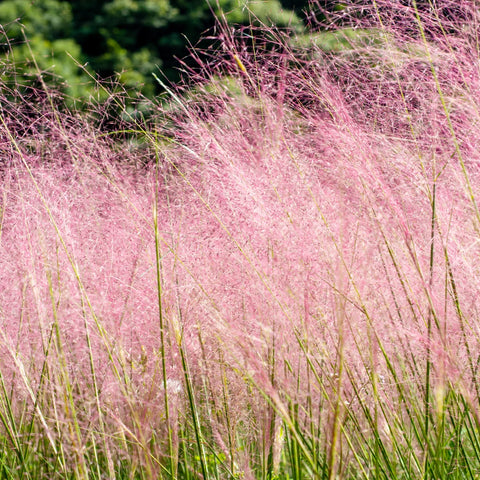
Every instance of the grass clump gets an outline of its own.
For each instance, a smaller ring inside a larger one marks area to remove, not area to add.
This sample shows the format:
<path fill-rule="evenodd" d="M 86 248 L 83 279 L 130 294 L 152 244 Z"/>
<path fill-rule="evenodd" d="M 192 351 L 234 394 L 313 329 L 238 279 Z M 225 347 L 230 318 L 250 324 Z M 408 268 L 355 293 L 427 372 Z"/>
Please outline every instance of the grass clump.
<path fill-rule="evenodd" d="M 348 31 L 346 47 L 334 52 L 314 42 L 302 50 L 285 42 L 282 33 L 267 31 L 268 47 L 262 48 L 262 35 L 222 30 L 223 47 L 194 74 L 195 86 L 185 95 L 181 87 L 168 89 L 171 100 L 148 125 L 133 121 L 123 130 L 141 139 L 134 145 L 98 130 L 84 117 L 60 113 L 46 90 L 43 102 L 6 95 L 1 115 L 0 292 L 0 412 L 2 452 L 0 466 L 4 478 L 355 479 L 475 478 L 480 467 L 478 355 L 479 228 L 478 191 L 479 88 L 477 11 L 474 2 L 389 2 L 381 0 L 339 9 L 343 27 L 329 18 L 332 38 Z"/>

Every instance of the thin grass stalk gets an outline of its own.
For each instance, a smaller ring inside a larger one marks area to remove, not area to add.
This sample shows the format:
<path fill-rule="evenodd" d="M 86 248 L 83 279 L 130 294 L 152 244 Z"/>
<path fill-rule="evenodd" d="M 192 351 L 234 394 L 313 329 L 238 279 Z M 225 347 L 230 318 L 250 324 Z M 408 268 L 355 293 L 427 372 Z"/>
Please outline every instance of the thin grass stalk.
<path fill-rule="evenodd" d="M 153 216 L 155 243 L 156 275 L 157 293 L 160 336 L 160 351 L 163 387 L 164 391 L 164 399 L 165 417 L 167 429 L 168 454 L 170 467 L 169 470 L 173 479 L 177 479 L 177 472 L 176 467 L 170 411 L 169 389 L 167 375 L 167 348 L 165 334 L 166 327 L 164 315 L 162 277 L 162 257 L 160 247 L 158 221 L 159 189 L 160 185 L 159 180 L 159 152 L 157 147 L 155 150 L 156 169 L 155 182 L 155 192 Z"/>
<path fill-rule="evenodd" d="M 314 411 L 314 405 L 312 397 L 311 368 L 310 364 L 306 358 L 306 382 L 308 390 L 307 399 L 307 415 L 310 422 L 310 431 L 309 433 L 312 440 L 312 455 L 314 463 L 318 464 L 321 447 L 321 421 L 320 417 L 323 405 L 323 397 L 320 397 L 320 401 L 317 408 L 318 413 Z M 313 421 L 318 414 L 318 422 Z"/>
<path fill-rule="evenodd" d="M 205 420 L 211 419 L 215 416 L 215 421 L 218 421 L 216 402 L 212 397 L 211 392 L 213 392 L 210 377 L 206 372 L 202 376 L 202 382 L 204 401 L 204 407 L 205 412 L 203 416 Z M 207 367 L 208 363 L 205 342 L 202 334 L 201 325 L 197 324 L 197 335 L 200 347 L 203 366 Z M 214 447 L 210 447 L 211 453 L 208 458 L 214 457 L 216 461 L 209 463 L 210 470 L 214 478 L 218 479 L 219 472 L 218 465 L 222 463 L 216 454 Z M 180 319 L 181 317 L 180 304 L 178 308 Z M 212 402 L 213 404 L 213 411 L 212 408 Z"/>
<path fill-rule="evenodd" d="M 431 374 L 431 353 L 432 331 L 432 319 L 433 313 L 430 308 L 427 318 L 427 342 L 425 384 L 424 414 L 425 434 L 425 438 L 428 443 L 429 439 L 429 422 L 431 413 L 430 406 L 430 396 L 431 382 L 430 378 Z M 433 278 L 434 256 L 435 228 L 436 210 L 435 212 L 436 198 L 436 181 L 433 184 L 433 191 L 431 207 L 432 207 L 431 224 L 430 249 L 429 267 L 430 271 L 430 276 L 429 285 L 432 286 Z M 429 448 L 427 443 L 425 450 L 425 464 L 428 465 Z M 427 474 L 428 469 L 425 469 L 425 476 Z"/>
<path fill-rule="evenodd" d="M 345 298 L 337 298 L 337 325 L 338 337 L 336 366 L 337 370 L 337 376 L 333 418 L 331 441 L 328 463 L 328 480 L 336 480 L 338 461 L 337 456 L 340 439 L 343 409 L 343 401 L 342 397 L 345 354 L 344 350 L 345 342 L 344 333 L 345 310 Z"/>
<path fill-rule="evenodd" d="M 201 426 L 198 409 L 195 398 L 195 394 L 191 378 L 191 375 L 183 342 L 183 334 L 181 334 L 180 338 L 177 339 L 181 357 L 181 363 L 184 376 L 186 390 L 191 414 L 195 437 L 202 475 L 204 480 L 209 480 L 209 471 L 205 451 L 203 433 L 202 435 Z"/>
<path fill-rule="evenodd" d="M 292 473 L 293 480 L 299 480 L 302 478 L 301 455 L 298 444 L 289 436 L 287 437 L 292 440 L 288 442 L 287 447 L 290 458 L 290 466 Z M 289 412 L 294 423 L 296 429 L 300 429 L 299 416 L 299 405 L 297 400 L 288 398 L 288 402 Z M 297 372 L 294 371 L 287 358 L 285 361 L 285 366 L 292 375 L 295 374 L 297 380 L 296 383 L 296 395 L 298 396 L 300 392 L 300 361 L 299 363 Z M 313 436 L 311 437 L 312 449 L 312 456 L 315 462 L 315 440 Z M 276 470 L 274 467 L 272 473 L 276 475 Z M 272 458 L 273 456 L 273 450 L 272 452 Z"/>
<path fill-rule="evenodd" d="M 276 439 L 275 438 L 275 433 L 276 413 L 272 406 L 267 404 L 267 409 L 266 416 L 267 424 L 264 433 L 268 447 L 268 453 L 265 451 L 267 458 L 265 463 L 266 471 L 266 480 L 272 480 L 275 474 L 274 470 L 274 452 Z M 276 389 L 276 376 L 275 378 L 276 362 L 275 350 L 276 344 L 276 334 L 275 319 L 273 319 L 272 328 L 272 343 L 268 353 L 268 368 L 270 371 L 270 383 L 273 389 Z"/>
<path fill-rule="evenodd" d="M 223 352 L 219 350 L 219 364 L 221 369 L 222 389 L 222 403 L 224 418 L 226 423 L 229 459 L 229 469 L 232 473 L 233 478 L 236 474 L 236 466 L 235 459 L 236 455 L 235 450 L 235 430 L 231 422 L 230 416 L 230 411 L 228 399 L 229 399 L 229 392 L 228 381 L 226 373 L 225 362 L 223 356 Z"/>

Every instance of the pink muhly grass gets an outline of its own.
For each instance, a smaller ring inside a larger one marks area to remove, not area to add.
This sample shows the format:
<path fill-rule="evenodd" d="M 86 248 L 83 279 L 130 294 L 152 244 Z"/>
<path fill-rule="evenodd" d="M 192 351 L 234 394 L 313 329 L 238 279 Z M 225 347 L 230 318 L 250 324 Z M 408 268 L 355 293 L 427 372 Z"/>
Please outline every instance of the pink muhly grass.
<path fill-rule="evenodd" d="M 412 2 L 394 9 L 389 1 L 366 2 L 359 16 L 353 7 L 341 13 L 351 27 L 372 32 L 352 39 L 348 49 L 331 56 L 313 45 L 307 52 L 287 45 L 281 35 L 269 31 L 269 49 L 251 51 L 250 35 L 224 33 L 225 58 L 204 66 L 201 81 L 185 95 L 172 89 L 173 102 L 160 112 L 154 129 L 133 125 L 154 162 L 141 165 L 126 143 L 109 141 L 84 120 L 47 109 L 32 113 L 7 103 L 0 134 L 7 161 L 2 166 L 0 261 L 1 381 L 13 414 L 2 424 L 14 439 L 15 422 L 32 422 L 30 443 L 46 435 L 53 450 L 61 446 L 61 469 L 85 478 L 100 449 L 112 477 L 119 459 L 129 459 L 132 477 L 138 464 L 147 476 L 273 478 L 273 474 L 331 478 L 388 477 L 439 475 L 448 470 L 442 435 L 459 435 L 467 421 L 478 421 L 478 230 L 478 123 L 479 71 L 475 47 L 477 15 L 472 2 L 439 2 L 436 8 Z M 345 33 L 333 20 L 329 28 Z"/>

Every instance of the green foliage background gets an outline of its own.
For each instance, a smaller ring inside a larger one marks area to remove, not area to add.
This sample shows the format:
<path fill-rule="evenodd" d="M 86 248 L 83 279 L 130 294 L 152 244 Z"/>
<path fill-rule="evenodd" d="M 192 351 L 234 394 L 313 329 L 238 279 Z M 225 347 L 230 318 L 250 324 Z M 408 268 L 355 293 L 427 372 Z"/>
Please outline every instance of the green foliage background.
<path fill-rule="evenodd" d="M 301 11 L 306 8 L 309 0 L 215 0 L 209 5 L 207 0 L 8 0 L 0 2 L 0 24 L 3 28 L 2 57 L 4 66 L 2 74 L 4 82 L 15 82 L 15 87 L 34 84 L 38 81 L 38 71 L 42 72 L 42 79 L 71 99 L 87 99 L 95 94 L 94 77 L 98 75 L 100 79 L 115 78 L 133 95 L 140 94 L 151 97 L 158 93 L 158 86 L 152 74 L 160 72 L 173 82 L 178 79 L 177 58 L 186 57 L 188 43 L 195 44 L 205 31 L 214 25 L 216 15 L 223 14 L 229 23 L 250 24 L 253 17 L 268 25 L 287 26 L 300 33 L 304 27 L 301 18 Z M 15 79 L 12 74 L 11 63 L 15 64 Z"/>

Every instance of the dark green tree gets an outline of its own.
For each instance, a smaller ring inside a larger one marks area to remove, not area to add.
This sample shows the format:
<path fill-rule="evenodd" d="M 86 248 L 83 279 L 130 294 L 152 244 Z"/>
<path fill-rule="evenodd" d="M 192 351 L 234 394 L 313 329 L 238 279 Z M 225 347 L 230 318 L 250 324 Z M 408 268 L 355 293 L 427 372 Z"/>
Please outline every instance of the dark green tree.
<path fill-rule="evenodd" d="M 215 15 L 224 15 L 228 22 L 241 24 L 260 23 L 282 27 L 288 26 L 297 31 L 302 30 L 302 23 L 298 15 L 284 6 L 305 7 L 305 1 L 284 0 L 283 4 L 278 0 L 211 0 L 211 4 L 205 0 L 0 0 L 0 24 L 4 29 L 3 58 L 8 65 L 15 64 L 16 75 L 9 77 L 20 85 L 39 81 L 40 73 L 43 80 L 72 98 L 87 97 L 95 93 L 95 83 L 91 77 L 97 75 L 101 79 L 114 78 L 135 96 L 140 92 L 146 96 L 152 96 L 160 90 L 152 74 L 160 71 L 172 81 L 178 80 L 177 59 L 187 57 L 189 43 L 194 45 L 215 23 Z"/>

